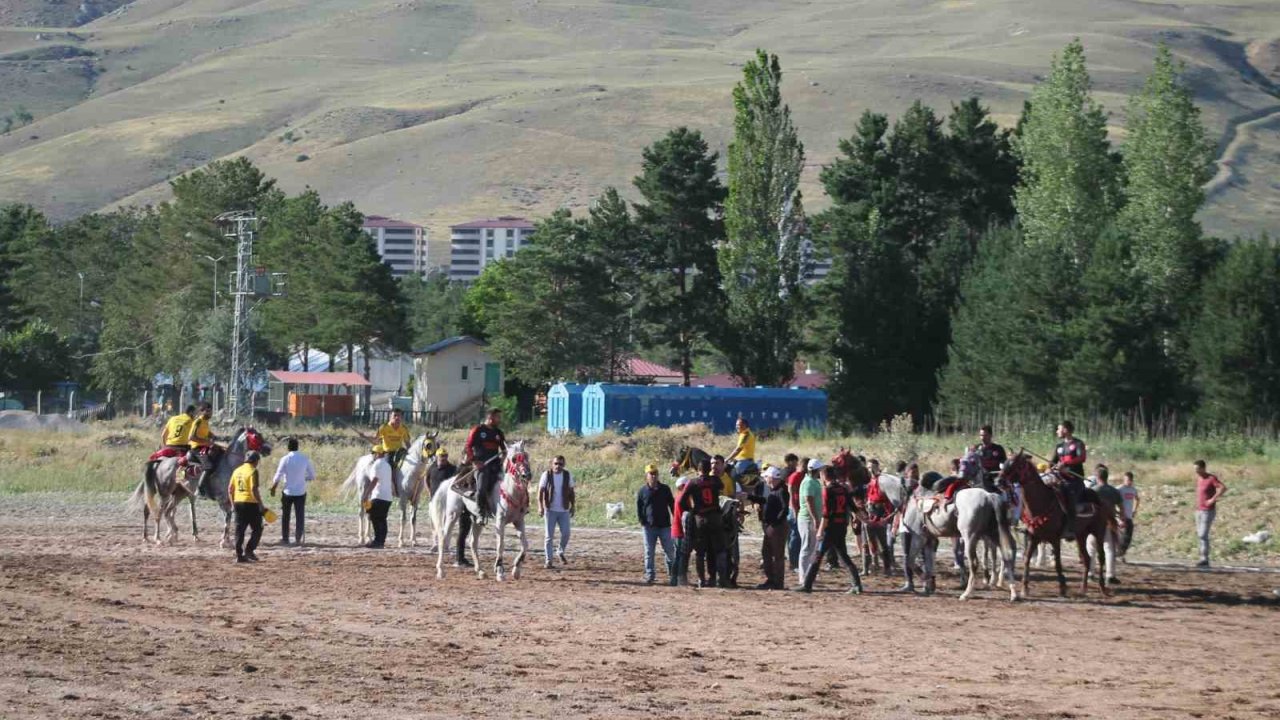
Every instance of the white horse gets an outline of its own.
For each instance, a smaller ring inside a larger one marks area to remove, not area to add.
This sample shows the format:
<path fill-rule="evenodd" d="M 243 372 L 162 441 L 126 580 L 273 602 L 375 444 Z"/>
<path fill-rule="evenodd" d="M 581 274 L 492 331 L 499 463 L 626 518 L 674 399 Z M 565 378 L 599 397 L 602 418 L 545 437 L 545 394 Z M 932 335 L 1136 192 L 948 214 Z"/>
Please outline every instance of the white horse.
<path fill-rule="evenodd" d="M 242 463 L 250 447 L 256 447 L 263 456 L 271 454 L 271 447 L 254 427 L 241 427 L 233 437 L 212 476 L 195 475 L 179 477 L 180 469 L 179 458 L 164 458 L 155 465 L 154 471 L 144 470 L 144 477 L 135 490 L 129 504 L 131 511 L 142 510 L 144 518 L 144 542 L 147 538 L 148 517 L 154 515 L 156 519 L 156 543 L 160 542 L 160 523 L 162 519 L 170 525 L 170 532 L 167 539 L 171 544 L 176 538 L 176 509 L 182 499 L 188 499 L 193 537 L 198 538 L 195 502 L 201 488 L 208 497 L 217 501 L 224 517 L 224 525 L 220 547 L 225 548 L 231 544 L 233 506 L 226 492 L 232 471 Z"/>
<path fill-rule="evenodd" d="M 422 434 L 414 440 L 399 467 L 397 490 L 401 515 L 398 542 L 402 548 L 405 543 L 405 525 L 409 525 L 409 543 L 415 547 L 418 541 L 416 528 L 419 504 L 426 488 L 428 472 L 436 464 L 437 432 Z M 358 458 L 351 472 L 341 486 L 342 494 L 353 493 L 357 498 L 361 495 L 360 478 L 367 477 L 367 470 L 374 460 L 373 454 L 366 454 Z M 372 538 L 372 524 L 362 505 L 358 505 L 358 541 L 362 546 Z"/>
<path fill-rule="evenodd" d="M 912 557 L 917 550 L 922 550 L 926 595 L 936 590 L 935 560 L 940 538 L 964 539 L 968 559 L 964 569 L 966 573 L 964 600 L 971 594 L 978 575 L 978 550 L 980 543 L 994 556 L 985 563 L 990 572 L 986 576 L 988 584 L 1001 585 L 1007 576 L 1012 600 L 1018 599 L 1013 584 L 1013 561 L 1014 543 L 1011 531 L 1011 510 L 1000 494 L 988 492 L 980 488 L 965 488 L 955 493 L 953 502 L 947 503 L 936 483 L 943 479 L 935 473 L 929 473 L 922 484 L 906 504 L 900 528 L 904 544 L 904 568 L 906 583 L 901 590 L 911 591 L 915 589 Z M 964 477 L 976 480 L 977 458 L 965 458 L 961 465 Z M 967 482 L 962 477 L 954 482 Z"/>
<path fill-rule="evenodd" d="M 506 525 L 511 524 L 516 528 L 521 545 L 513 565 L 512 578 L 519 579 L 528 548 L 525 518 L 529 508 L 530 496 L 528 484 L 532 478 L 531 463 L 522 440 L 509 445 L 503 471 L 503 478 L 491 491 L 488 498 L 488 506 L 495 509 L 491 522 L 496 534 L 497 544 L 494 570 L 496 579 L 500 581 L 505 579 L 504 551 Z M 454 525 L 464 508 L 479 519 L 480 513 L 474 500 L 452 490 L 455 478 L 449 478 L 440 484 L 431 499 L 430 514 L 436 531 L 437 557 L 437 578 L 444 578 L 444 559 L 449 543 L 449 537 Z M 482 525 L 478 522 L 472 524 L 471 553 L 477 577 L 485 577 L 478 554 L 478 542 Z"/>

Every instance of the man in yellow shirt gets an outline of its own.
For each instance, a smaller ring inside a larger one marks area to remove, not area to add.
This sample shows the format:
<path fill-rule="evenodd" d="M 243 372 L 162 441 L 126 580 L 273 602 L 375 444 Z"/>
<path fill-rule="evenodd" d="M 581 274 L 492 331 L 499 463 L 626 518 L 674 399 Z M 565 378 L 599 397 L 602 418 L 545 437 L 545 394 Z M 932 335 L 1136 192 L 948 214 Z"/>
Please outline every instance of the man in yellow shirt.
<path fill-rule="evenodd" d="M 258 467 L 260 456 L 257 451 L 249 451 L 245 457 L 245 462 L 233 471 L 228 485 L 227 492 L 233 503 L 236 522 L 236 547 L 237 563 L 257 562 L 258 558 L 255 553 L 263 531 L 263 505 L 259 490 L 259 480 Z M 245 530 L 250 529 L 251 533 L 247 546 L 245 542 Z"/>
<path fill-rule="evenodd" d="M 754 471 L 758 473 L 758 467 L 756 463 L 756 437 L 750 429 L 748 421 L 740 416 L 736 422 L 736 428 L 738 435 L 737 446 L 727 459 L 727 463 L 732 463 L 732 475 L 736 480 Z"/>
<path fill-rule="evenodd" d="M 196 407 L 190 404 L 184 412 L 168 419 L 162 432 L 162 447 L 174 451 L 176 455 L 185 455 L 189 447 L 190 437 L 193 426 Z"/>
<path fill-rule="evenodd" d="M 199 406 L 199 410 L 193 422 L 189 442 L 190 447 L 196 452 L 204 474 L 208 476 L 214 471 L 224 452 L 223 448 L 215 442 L 215 437 L 211 429 L 210 420 L 212 413 L 212 405 L 208 402 L 202 402 Z"/>
<path fill-rule="evenodd" d="M 399 467 L 411 444 L 411 432 L 403 422 L 403 412 L 397 408 L 391 411 L 390 421 L 380 427 L 377 431 L 376 436 L 380 443 L 386 450 L 387 460 L 393 472 L 393 480 L 399 483 Z"/>

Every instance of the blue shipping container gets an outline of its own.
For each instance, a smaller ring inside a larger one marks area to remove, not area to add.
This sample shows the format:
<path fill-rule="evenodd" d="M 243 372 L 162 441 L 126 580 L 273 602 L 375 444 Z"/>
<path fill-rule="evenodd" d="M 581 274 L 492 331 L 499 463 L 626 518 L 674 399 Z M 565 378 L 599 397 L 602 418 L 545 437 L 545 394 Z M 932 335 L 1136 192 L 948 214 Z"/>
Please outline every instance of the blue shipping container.
<path fill-rule="evenodd" d="M 582 400 L 584 385 L 572 383 L 558 383 L 549 390 L 547 397 L 547 430 L 549 434 L 556 434 L 575 433 L 579 432 L 582 424 Z"/>
<path fill-rule="evenodd" d="M 757 430 L 784 426 L 825 429 L 827 417 L 827 397 L 824 391 L 793 388 L 733 388 L 645 386 L 598 383 L 587 386 L 582 393 L 582 435 L 593 435 L 610 428 L 625 432 L 648 426 L 667 427 L 690 423 L 703 423 L 719 434 L 732 433 L 738 416 L 747 419 L 752 428 Z"/>

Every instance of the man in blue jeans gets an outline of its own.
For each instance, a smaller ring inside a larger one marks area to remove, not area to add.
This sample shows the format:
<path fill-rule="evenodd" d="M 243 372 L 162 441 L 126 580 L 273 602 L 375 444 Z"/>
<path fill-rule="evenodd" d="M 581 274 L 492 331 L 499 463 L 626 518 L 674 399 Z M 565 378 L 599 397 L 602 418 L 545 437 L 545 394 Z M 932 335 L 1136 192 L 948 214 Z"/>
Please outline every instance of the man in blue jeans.
<path fill-rule="evenodd" d="M 565 467 L 565 458 L 561 455 L 555 458 L 550 469 L 542 474 L 539 485 L 539 514 L 545 518 L 545 568 L 552 568 L 553 549 L 555 532 L 558 527 L 560 534 L 558 558 L 563 565 L 567 563 L 565 553 L 570 537 L 570 521 L 575 509 L 574 483 L 571 474 Z"/>
<path fill-rule="evenodd" d="M 659 481 L 658 468 L 650 463 L 645 469 L 645 481 L 638 491 L 636 499 L 636 505 L 638 520 L 643 529 L 645 546 L 644 557 L 644 574 L 646 584 L 654 584 L 656 574 L 654 564 L 656 543 L 661 542 L 669 577 L 674 575 L 675 552 L 674 543 L 671 534 L 671 520 L 674 507 L 674 497 L 669 487 Z"/>
<path fill-rule="evenodd" d="M 805 468 L 808 462 L 808 457 L 802 461 L 793 453 L 788 453 L 784 458 L 785 468 L 784 473 L 785 483 L 789 497 L 790 511 L 788 517 L 789 533 L 787 547 L 787 555 L 791 571 L 797 571 L 799 566 L 800 538 L 798 522 L 799 502 L 799 487 L 805 476 Z"/>

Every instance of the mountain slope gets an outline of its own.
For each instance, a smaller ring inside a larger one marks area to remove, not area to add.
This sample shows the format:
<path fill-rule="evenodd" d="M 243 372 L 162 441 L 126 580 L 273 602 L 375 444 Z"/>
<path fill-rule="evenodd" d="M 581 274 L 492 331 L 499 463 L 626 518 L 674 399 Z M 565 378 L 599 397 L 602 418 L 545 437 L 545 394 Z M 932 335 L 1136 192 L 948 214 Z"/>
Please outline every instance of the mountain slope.
<path fill-rule="evenodd" d="M 167 196 L 166 179 L 217 158 L 246 154 L 289 190 L 316 187 L 329 202 L 352 199 L 363 211 L 424 222 L 436 240 L 447 239 L 447 225 L 473 216 L 544 213 L 559 206 L 582 207 L 608 183 L 628 189 L 643 147 L 677 124 L 701 128 L 722 150 L 732 123 L 730 94 L 743 62 L 757 46 L 780 54 L 786 74 L 785 94 L 810 153 L 806 192 L 811 210 L 821 205 L 816 175 L 865 108 L 897 114 L 917 97 L 942 110 L 967 95 L 978 94 L 1009 124 L 1054 52 L 1077 34 L 1085 43 L 1098 92 L 1122 134 L 1124 100 L 1149 69 L 1155 43 L 1164 39 L 1185 62 L 1211 132 L 1223 136 L 1224 166 L 1213 184 L 1204 222 L 1214 231 L 1230 235 L 1280 227 L 1280 140 L 1279 53 L 1280 19 L 1265 0 L 1244 0 L 1235 4 L 1048 0 L 818 0 L 781 3 L 758 0 L 522 0 L 499 2 L 404 0 L 138 0 L 73 32 L 0 27 L 0 114 L 12 98 L 27 97 L 37 122 L 0 138 L 0 201 L 27 200 L 62 218 L 124 202 L 155 202 Z M 53 45 L 74 48 L 77 57 L 32 60 Z"/>

